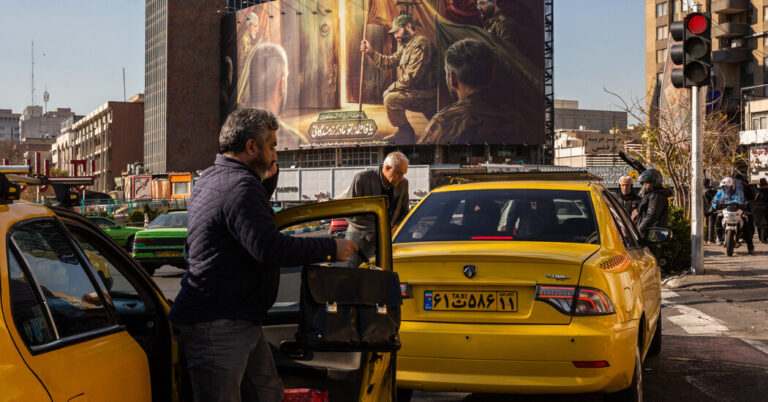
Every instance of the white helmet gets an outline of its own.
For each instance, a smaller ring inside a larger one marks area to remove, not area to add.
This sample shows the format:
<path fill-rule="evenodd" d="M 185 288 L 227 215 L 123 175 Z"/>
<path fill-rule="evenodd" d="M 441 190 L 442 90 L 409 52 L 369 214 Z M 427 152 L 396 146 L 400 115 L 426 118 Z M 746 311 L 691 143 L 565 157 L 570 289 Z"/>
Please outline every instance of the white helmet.
<path fill-rule="evenodd" d="M 722 179 L 719 186 L 721 188 L 728 186 L 732 188 L 733 188 L 735 184 L 733 178 L 729 177 L 726 177 Z"/>

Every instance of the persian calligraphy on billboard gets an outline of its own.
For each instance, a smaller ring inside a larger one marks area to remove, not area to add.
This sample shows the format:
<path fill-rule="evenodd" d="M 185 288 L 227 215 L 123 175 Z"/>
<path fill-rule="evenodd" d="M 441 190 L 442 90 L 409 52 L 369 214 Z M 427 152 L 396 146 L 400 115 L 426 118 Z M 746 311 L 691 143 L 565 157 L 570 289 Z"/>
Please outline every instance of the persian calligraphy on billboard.
<path fill-rule="evenodd" d="M 424 0 L 416 2 L 389 0 L 322 0 L 314 1 L 283 0 L 266 2 L 240 10 L 225 21 L 222 85 L 222 110 L 226 113 L 237 108 L 260 108 L 272 111 L 279 118 L 278 149 L 398 144 L 540 144 L 544 142 L 544 32 L 544 8 L 541 0 L 516 0 L 494 8 L 493 2 L 482 2 L 479 8 L 475 0 Z M 456 91 L 458 83 L 446 84 L 444 64 L 445 52 L 451 44 L 468 37 L 485 45 L 494 55 L 493 74 L 472 74 L 481 77 L 482 84 L 470 91 Z M 360 51 L 364 37 L 371 49 L 365 55 Z M 406 24 L 392 27 L 398 18 Z"/>

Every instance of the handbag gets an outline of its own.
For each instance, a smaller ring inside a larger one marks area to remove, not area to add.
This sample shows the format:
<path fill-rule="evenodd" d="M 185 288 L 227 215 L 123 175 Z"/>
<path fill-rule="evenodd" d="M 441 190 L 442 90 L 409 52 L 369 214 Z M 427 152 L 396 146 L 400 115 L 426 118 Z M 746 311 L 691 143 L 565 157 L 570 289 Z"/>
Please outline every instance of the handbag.
<path fill-rule="evenodd" d="M 398 350 L 400 346 L 398 332 L 400 324 L 400 308 L 402 303 L 398 276 L 395 272 L 376 269 L 305 266 L 302 272 L 300 300 L 300 317 L 296 340 L 310 350 L 333 351 L 367 351 L 390 352 Z"/>

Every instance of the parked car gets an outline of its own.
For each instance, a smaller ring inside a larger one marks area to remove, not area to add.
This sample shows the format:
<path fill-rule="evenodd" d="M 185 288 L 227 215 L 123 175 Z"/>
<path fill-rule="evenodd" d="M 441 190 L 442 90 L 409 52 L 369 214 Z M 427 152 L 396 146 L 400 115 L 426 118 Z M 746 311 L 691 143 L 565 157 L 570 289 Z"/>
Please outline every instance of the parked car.
<path fill-rule="evenodd" d="M 515 180 L 512 174 L 506 180 L 484 181 L 478 176 L 470 183 L 445 186 L 432 191 L 410 213 L 395 235 L 393 247 L 394 266 L 400 277 L 404 300 L 400 333 L 403 347 L 398 353 L 397 373 L 400 401 L 409 399 L 411 390 L 506 393 L 571 393 L 604 392 L 625 400 L 637 399 L 641 391 L 643 359 L 661 352 L 661 290 L 659 266 L 648 246 L 662 242 L 670 235 L 668 229 L 651 229 L 648 237 L 642 238 L 614 195 L 588 175 L 560 174 L 541 174 L 538 180 Z"/>
<path fill-rule="evenodd" d="M 0 210 L 0 229 L 8 240 L 0 264 L 0 306 L 4 320 L 0 319 L 0 392 L 2 399 L 33 401 L 46 400 L 94 400 L 167 401 L 192 400 L 182 363 L 167 317 L 170 307 L 161 290 L 131 256 L 88 219 L 68 209 L 21 202 L 11 203 L 6 199 Z M 271 344 L 278 371 L 286 387 L 332 390 L 344 400 L 365 401 L 389 401 L 394 392 L 393 362 L 388 354 L 334 351 L 299 353 L 300 349 L 285 349 L 284 344 L 294 345 L 300 309 L 275 306 L 262 323 L 265 335 Z M 383 199 L 364 206 L 347 200 L 312 205 L 311 209 L 281 212 L 276 218 L 281 227 L 290 226 L 308 217 L 318 219 L 328 215 L 359 211 L 375 214 L 386 228 L 386 209 Z M 380 245 L 387 269 L 391 269 L 390 236 L 381 236 Z M 25 172 L 19 168 L 14 173 Z"/>
<path fill-rule="evenodd" d="M 172 265 L 178 268 L 186 269 L 186 262 L 184 256 L 184 249 L 187 233 L 187 210 L 171 210 L 159 215 L 150 223 L 146 229 L 140 231 L 135 234 L 132 255 L 144 268 L 150 275 L 154 274 L 155 270 L 163 265 Z"/>
<path fill-rule="evenodd" d="M 133 227 L 121 225 L 111 219 L 100 216 L 86 216 L 90 221 L 94 223 L 119 244 L 128 250 L 132 250 L 134 237 L 136 232 L 141 231 L 144 227 Z"/>
<path fill-rule="evenodd" d="M 345 219 L 330 219 L 329 234 L 333 237 L 340 238 L 344 238 L 346 234 L 347 226 L 348 228 L 348 221 Z"/>

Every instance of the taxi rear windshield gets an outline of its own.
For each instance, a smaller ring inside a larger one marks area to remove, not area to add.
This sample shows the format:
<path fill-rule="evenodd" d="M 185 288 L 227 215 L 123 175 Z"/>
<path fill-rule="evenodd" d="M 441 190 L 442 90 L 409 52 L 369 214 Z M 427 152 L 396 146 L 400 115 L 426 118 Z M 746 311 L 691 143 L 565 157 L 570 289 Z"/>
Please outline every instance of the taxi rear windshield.
<path fill-rule="evenodd" d="M 599 243 L 599 236 L 590 196 L 588 191 L 510 189 L 506 190 L 483 190 L 440 192 L 430 194 L 404 224 L 395 239 L 394 243 L 457 241 L 529 241 L 536 242 Z"/>

